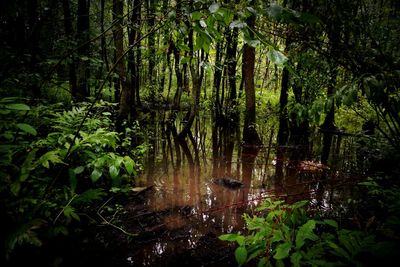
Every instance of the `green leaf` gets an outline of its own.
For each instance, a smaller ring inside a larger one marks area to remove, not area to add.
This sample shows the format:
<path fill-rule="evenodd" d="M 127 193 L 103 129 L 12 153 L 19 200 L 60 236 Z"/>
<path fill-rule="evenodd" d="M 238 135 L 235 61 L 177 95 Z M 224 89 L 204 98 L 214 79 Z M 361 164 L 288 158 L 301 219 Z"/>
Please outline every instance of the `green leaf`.
<path fill-rule="evenodd" d="M 124 159 L 123 163 L 124 163 L 126 170 L 129 175 L 132 175 L 135 171 L 134 166 L 135 168 L 135 163 L 133 159 L 132 160 L 129 156 L 125 156 Z"/>
<path fill-rule="evenodd" d="M 267 56 L 270 61 L 279 66 L 281 66 L 287 62 L 288 58 L 283 54 L 279 51 L 272 49 L 268 51 Z"/>
<path fill-rule="evenodd" d="M 23 111 L 29 111 L 30 109 L 30 107 L 24 104 L 10 104 L 5 106 L 6 109 L 16 110 Z"/>
<path fill-rule="evenodd" d="M 337 229 L 338 229 L 338 223 L 336 221 L 328 219 L 325 219 L 323 222 L 323 223 L 331 226 Z"/>
<path fill-rule="evenodd" d="M 190 61 L 190 57 L 183 57 L 180 62 L 182 63 L 180 64 L 186 64 Z"/>
<path fill-rule="evenodd" d="M 75 204 L 77 203 L 81 203 L 86 204 L 91 203 L 94 201 L 101 200 L 106 194 L 103 189 L 102 189 L 96 188 L 98 189 L 89 189 L 86 191 L 82 193 L 75 199 L 73 203 Z"/>
<path fill-rule="evenodd" d="M 243 246 L 239 246 L 235 251 L 235 255 L 236 261 L 237 261 L 239 265 L 243 265 L 246 261 L 247 257 L 247 249 Z"/>
<path fill-rule="evenodd" d="M 281 16 L 283 12 L 283 8 L 280 6 L 274 3 L 271 3 L 267 10 L 269 16 L 275 19 L 279 19 Z"/>
<path fill-rule="evenodd" d="M 192 19 L 196 21 L 201 19 L 204 15 L 204 14 L 198 11 L 196 11 L 191 14 L 192 18 Z"/>
<path fill-rule="evenodd" d="M 77 179 L 76 174 L 74 170 L 75 169 L 69 169 L 68 171 L 70 183 L 70 187 L 73 193 L 74 192 L 75 192 L 77 184 Z"/>
<path fill-rule="evenodd" d="M 119 174 L 119 170 L 115 165 L 111 165 L 109 168 L 109 172 L 111 177 L 113 180 L 117 178 Z"/>
<path fill-rule="evenodd" d="M 236 239 L 238 235 L 239 234 L 223 234 L 225 235 L 220 235 L 218 238 L 223 241 L 236 241 Z"/>
<path fill-rule="evenodd" d="M 210 13 L 214 13 L 217 12 L 220 6 L 218 3 L 212 3 L 214 4 L 210 5 L 209 9 Z"/>
<path fill-rule="evenodd" d="M 245 237 L 240 235 L 241 234 L 230 233 L 232 234 L 227 234 L 219 236 L 219 239 L 223 241 L 230 241 L 230 242 L 234 241 L 239 242 L 237 243 L 241 246 L 245 244 L 244 243 Z"/>
<path fill-rule="evenodd" d="M 312 220 L 310 220 L 300 227 L 296 236 L 296 249 L 300 249 L 304 244 L 306 239 L 309 239 L 314 241 L 318 239 L 318 236 L 315 235 L 313 231 L 314 230 L 316 225 L 316 221 Z"/>
<path fill-rule="evenodd" d="M 240 246 L 244 246 L 245 241 L 245 237 L 243 236 L 241 236 L 239 235 L 236 240 L 239 245 Z"/>
<path fill-rule="evenodd" d="M 74 171 L 75 174 L 79 174 L 83 172 L 84 170 L 84 166 L 79 166 L 75 168 Z"/>
<path fill-rule="evenodd" d="M 285 267 L 285 265 L 283 261 L 284 260 L 277 260 L 275 264 L 275 267 Z"/>
<path fill-rule="evenodd" d="M 31 125 L 24 123 L 19 123 L 15 125 L 21 130 L 32 135 L 36 136 L 37 134 L 37 133 L 36 129 L 31 126 Z"/>
<path fill-rule="evenodd" d="M 273 258 L 278 260 L 283 259 L 288 257 L 292 246 L 291 247 L 291 243 L 287 242 L 281 244 L 276 247 L 276 252 Z"/>
<path fill-rule="evenodd" d="M 299 201 L 291 205 L 291 208 L 294 209 L 298 209 L 305 206 L 309 201 L 307 200 L 302 200 L 304 201 Z"/>
<path fill-rule="evenodd" d="M 246 38 L 245 40 L 245 44 L 246 43 L 252 47 L 256 48 L 260 43 L 260 41 L 255 39 L 252 39 L 250 40 Z"/>
<path fill-rule="evenodd" d="M 262 267 L 267 266 L 268 260 L 268 258 L 266 257 L 262 257 L 259 261 L 257 266 L 260 267 Z"/>
<path fill-rule="evenodd" d="M 102 174 L 101 170 L 100 170 L 96 168 L 95 168 L 91 174 L 91 179 L 93 183 L 97 181 L 102 175 Z"/>
<path fill-rule="evenodd" d="M 329 241 L 326 241 L 327 244 L 332 248 L 333 248 L 336 255 L 343 257 L 350 261 L 351 261 L 351 257 L 350 256 L 344 249 L 340 247 L 336 244 L 331 241 L 327 240 Z"/>
<path fill-rule="evenodd" d="M 229 26 L 232 21 L 234 17 L 232 10 L 225 8 L 219 8 L 218 13 L 219 14 L 222 16 L 225 26 Z"/>
<path fill-rule="evenodd" d="M 68 218 L 72 218 L 78 221 L 80 221 L 80 220 L 79 216 L 75 213 L 75 209 L 74 208 L 70 206 L 66 206 L 63 211 L 64 215 Z"/>
<path fill-rule="evenodd" d="M 49 151 L 40 157 L 38 162 L 42 164 L 45 168 L 50 168 L 49 162 L 53 163 L 54 164 L 59 163 L 63 163 L 62 159 L 60 157 L 59 152 L 61 151 L 57 150 L 51 150 L 53 151 Z"/>
<path fill-rule="evenodd" d="M 284 238 L 283 234 L 281 230 L 278 229 L 274 231 L 273 234 L 273 235 L 271 239 L 271 243 L 278 242 L 284 240 Z"/>
<path fill-rule="evenodd" d="M 300 261 L 302 257 L 301 253 L 300 252 L 296 252 L 292 254 L 291 257 L 291 262 L 294 267 L 299 267 L 300 265 Z"/>
<path fill-rule="evenodd" d="M 12 183 L 10 187 L 11 192 L 16 196 L 17 196 L 21 188 L 21 186 L 20 182 L 16 181 L 17 182 Z"/>

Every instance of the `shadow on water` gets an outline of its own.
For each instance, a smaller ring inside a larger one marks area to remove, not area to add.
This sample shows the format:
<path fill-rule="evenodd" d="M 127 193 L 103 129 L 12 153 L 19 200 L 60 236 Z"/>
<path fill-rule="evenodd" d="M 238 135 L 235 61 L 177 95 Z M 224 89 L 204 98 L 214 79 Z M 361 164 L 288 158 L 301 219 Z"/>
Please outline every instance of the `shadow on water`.
<path fill-rule="evenodd" d="M 242 145 L 239 127 L 235 123 L 211 127 L 211 120 L 204 116 L 196 119 L 193 131 L 183 140 L 177 138 L 177 130 L 173 124 L 156 119 L 151 130 L 154 135 L 150 139 L 152 145 L 146 168 L 147 172 L 138 180 L 138 186 L 151 187 L 145 194 L 141 203 L 132 203 L 128 209 L 131 213 L 128 217 L 133 231 L 140 232 L 134 243 L 134 247 L 126 255 L 127 264 L 135 266 L 175 266 L 179 265 L 210 266 L 237 266 L 233 256 L 234 247 L 217 239 L 220 234 L 245 230 L 242 215 L 245 212 L 251 213 L 253 208 L 265 198 L 277 198 L 292 202 L 303 199 L 310 199 L 314 205 L 329 210 L 337 199 L 341 198 L 342 190 L 335 190 L 331 186 L 346 176 L 346 171 L 330 168 L 317 162 L 322 148 L 318 147 L 319 137 L 306 149 L 311 152 L 303 158 L 292 159 L 299 147 L 276 147 L 274 129 L 264 129 L 264 147 L 247 147 Z M 354 153 L 347 146 L 339 152 L 342 139 L 336 139 L 334 155 L 337 165 L 348 167 L 346 155 Z M 153 114 L 153 119 L 158 116 L 165 118 L 165 114 Z"/>

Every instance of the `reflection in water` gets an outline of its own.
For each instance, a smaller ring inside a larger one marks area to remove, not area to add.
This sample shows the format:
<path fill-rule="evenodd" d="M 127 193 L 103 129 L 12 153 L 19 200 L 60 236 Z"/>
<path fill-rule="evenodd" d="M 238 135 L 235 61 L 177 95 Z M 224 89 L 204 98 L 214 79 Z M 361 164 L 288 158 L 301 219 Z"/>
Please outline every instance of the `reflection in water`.
<path fill-rule="evenodd" d="M 308 199 L 326 209 L 330 209 L 332 201 L 340 197 L 341 192 L 334 191 L 324 185 L 328 173 L 327 170 L 301 168 L 304 158 L 296 157 L 296 152 L 288 147 L 274 147 L 275 138 L 273 129 L 261 131 L 269 134 L 263 139 L 268 141 L 264 148 L 241 146 L 238 127 L 209 127 L 205 118 L 195 120 L 195 133 L 190 132 L 187 139 L 177 139 L 177 130 L 173 124 L 163 123 L 153 129 L 162 128 L 160 132 L 154 132 L 155 136 L 153 144 L 154 155 L 148 157 L 147 174 L 142 176 L 137 186 L 154 185 L 152 193 L 147 196 L 145 204 L 147 209 L 160 215 L 160 222 L 166 232 L 155 235 L 154 239 L 142 246 L 136 256 L 144 266 L 152 265 L 155 257 L 162 257 L 200 246 L 201 240 L 209 235 L 218 236 L 224 232 L 243 231 L 244 223 L 242 216 L 243 212 L 248 212 L 264 198 L 282 198 L 289 202 L 293 202 L 303 199 Z M 221 178 L 228 177 L 243 182 L 243 187 L 234 190 L 213 182 L 213 178 Z M 335 158 L 340 156 L 340 139 L 336 145 Z M 315 157 L 308 155 L 309 163 Z M 341 173 L 336 170 L 330 170 L 329 173 Z"/>

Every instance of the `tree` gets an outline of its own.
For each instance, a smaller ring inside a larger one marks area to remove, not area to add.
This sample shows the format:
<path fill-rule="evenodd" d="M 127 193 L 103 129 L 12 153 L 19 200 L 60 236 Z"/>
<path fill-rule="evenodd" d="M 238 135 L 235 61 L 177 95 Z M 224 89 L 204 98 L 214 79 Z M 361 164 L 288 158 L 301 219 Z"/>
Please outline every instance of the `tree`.
<path fill-rule="evenodd" d="M 123 18 L 123 12 L 124 2 L 121 0 L 113 0 L 113 8 L 114 20 L 116 20 L 116 23 L 113 29 L 113 35 L 116 52 L 116 71 L 119 77 L 120 86 L 121 90 L 121 95 L 119 101 L 119 126 L 122 122 L 122 120 L 130 120 L 131 106 L 131 93 L 129 85 L 129 82 L 125 65 L 124 57 L 125 53 L 124 48 Z"/>
<path fill-rule="evenodd" d="M 90 71 L 89 67 L 90 49 L 90 19 L 89 15 L 90 7 L 90 0 L 78 0 L 77 19 L 77 36 L 79 47 L 78 51 L 77 68 L 77 89 L 75 97 L 78 101 L 82 101 L 86 97 L 90 95 L 89 83 Z"/>
<path fill-rule="evenodd" d="M 242 68 L 244 83 L 246 98 L 246 110 L 244 122 L 243 133 L 243 141 L 247 144 L 255 145 L 256 144 L 260 144 L 261 142 L 256 129 L 256 116 L 255 93 L 254 77 L 255 61 L 255 48 L 245 42 L 243 49 L 243 66 Z M 256 19 L 255 14 L 251 14 L 246 20 L 247 25 L 249 29 L 249 36 L 252 40 L 254 36 L 252 31 L 255 25 L 255 21 Z M 254 4 L 254 1 L 251 1 L 251 4 Z"/>

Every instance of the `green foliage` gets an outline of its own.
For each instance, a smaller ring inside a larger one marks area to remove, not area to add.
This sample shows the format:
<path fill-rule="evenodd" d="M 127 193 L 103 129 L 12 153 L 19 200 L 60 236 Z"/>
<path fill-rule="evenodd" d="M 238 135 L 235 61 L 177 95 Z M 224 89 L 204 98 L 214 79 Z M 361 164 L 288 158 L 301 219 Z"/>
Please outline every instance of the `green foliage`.
<path fill-rule="evenodd" d="M 6 239 L 6 252 L 9 256 L 18 245 L 31 245 L 40 246 L 46 239 L 56 235 L 69 233 L 68 228 L 72 222 L 81 223 L 87 223 L 84 215 L 94 213 L 93 205 L 96 205 L 117 188 L 132 185 L 140 167 L 138 155 L 142 155 L 146 149 L 141 148 L 131 153 L 120 154 L 117 150 L 120 140 L 120 135 L 112 130 L 112 125 L 108 108 L 108 103 L 102 102 L 96 105 L 92 111 L 88 110 L 88 103 L 83 103 L 73 106 L 70 111 L 60 110 L 58 105 L 54 105 L 30 107 L 13 98 L 0 99 L 1 130 L 0 159 L 0 196 L 2 200 L 1 208 L 7 213 L 2 215 L 5 225 L 13 225 Z M 91 115 L 80 125 L 88 111 Z"/>
<path fill-rule="evenodd" d="M 310 219 L 306 213 L 306 209 L 307 201 L 301 201 L 290 205 L 286 204 L 282 201 L 274 201 L 266 199 L 257 209 L 259 216 L 251 216 L 247 214 L 243 214 L 248 231 L 247 235 L 234 233 L 222 235 L 218 238 L 225 241 L 237 242 L 238 247 L 235 251 L 235 255 L 237 262 L 241 265 L 248 263 L 254 259 L 258 259 L 258 266 L 282 266 L 286 265 L 299 266 L 320 266 L 325 265 L 329 266 L 346 265 L 360 265 L 361 263 L 357 257 L 363 252 L 371 249 L 375 243 L 374 235 L 368 235 L 363 232 L 343 229 L 339 229 L 337 222 L 329 219 L 322 220 Z"/>

